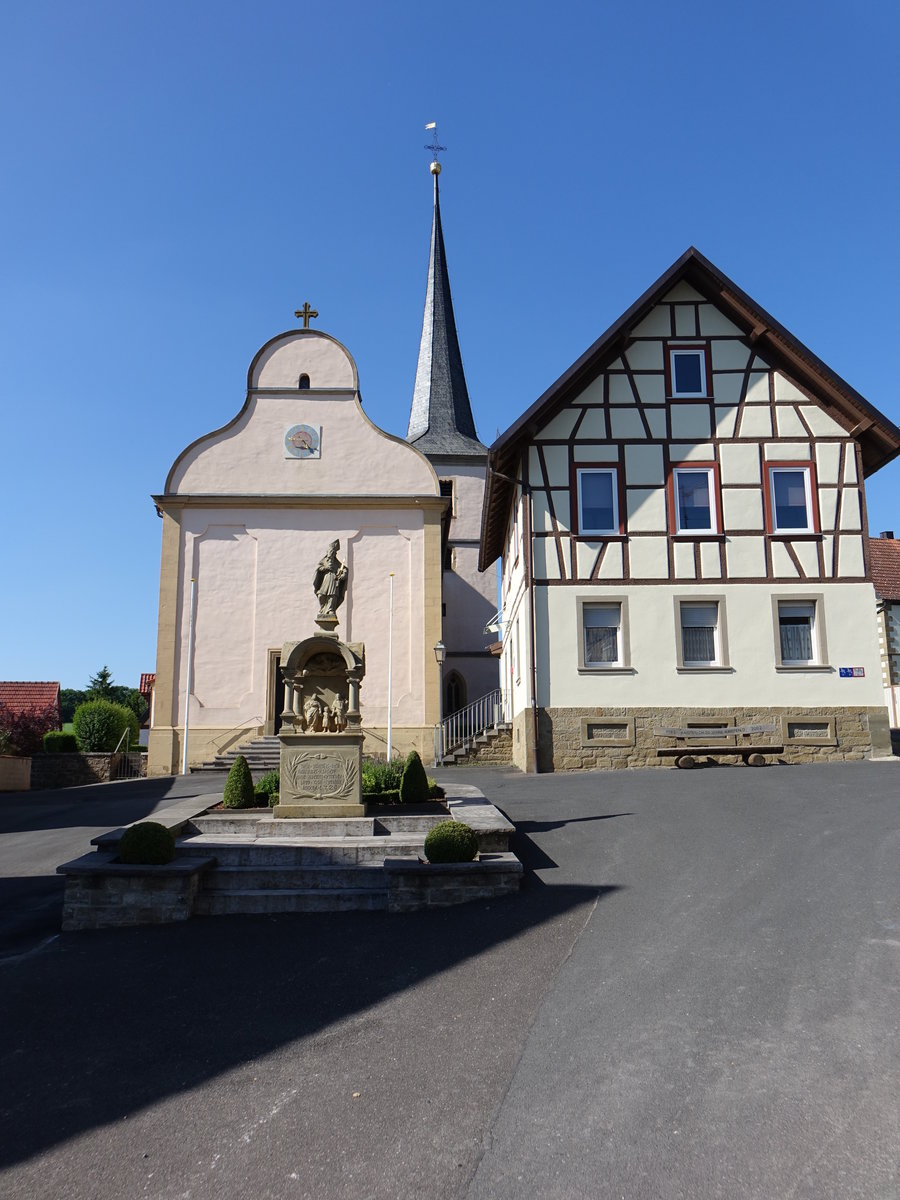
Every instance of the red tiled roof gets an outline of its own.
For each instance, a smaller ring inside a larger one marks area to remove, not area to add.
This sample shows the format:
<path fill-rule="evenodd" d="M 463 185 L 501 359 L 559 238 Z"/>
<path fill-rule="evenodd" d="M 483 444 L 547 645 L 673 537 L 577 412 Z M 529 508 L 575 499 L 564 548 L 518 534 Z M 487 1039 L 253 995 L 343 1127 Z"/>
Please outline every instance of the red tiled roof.
<path fill-rule="evenodd" d="M 21 712 L 31 709 L 42 709 L 53 704 L 58 705 L 60 686 L 58 682 L 0 681 L 0 703 L 16 712 Z"/>
<path fill-rule="evenodd" d="M 900 539 L 870 538 L 869 543 L 872 576 L 876 594 L 881 598 L 892 600 L 900 600 Z"/>
<path fill-rule="evenodd" d="M 156 677 L 155 673 L 142 673 L 140 679 L 139 692 L 143 695 L 149 695 L 152 691 L 154 687 Z"/>

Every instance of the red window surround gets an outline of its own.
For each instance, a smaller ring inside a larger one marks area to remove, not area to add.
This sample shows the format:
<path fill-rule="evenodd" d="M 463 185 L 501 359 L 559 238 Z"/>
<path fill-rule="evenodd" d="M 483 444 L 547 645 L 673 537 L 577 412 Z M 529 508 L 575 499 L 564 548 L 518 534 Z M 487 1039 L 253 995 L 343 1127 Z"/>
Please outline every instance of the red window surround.
<path fill-rule="evenodd" d="M 816 537 L 820 536 L 821 530 L 818 506 L 818 489 L 815 463 L 811 460 L 791 461 L 775 460 L 765 462 L 763 495 L 765 530 L 768 535 L 776 538 L 789 539 Z M 809 515 L 811 528 L 806 530 L 775 529 L 775 524 L 772 497 L 772 472 L 779 469 L 799 469 L 808 471 L 809 485 Z"/>

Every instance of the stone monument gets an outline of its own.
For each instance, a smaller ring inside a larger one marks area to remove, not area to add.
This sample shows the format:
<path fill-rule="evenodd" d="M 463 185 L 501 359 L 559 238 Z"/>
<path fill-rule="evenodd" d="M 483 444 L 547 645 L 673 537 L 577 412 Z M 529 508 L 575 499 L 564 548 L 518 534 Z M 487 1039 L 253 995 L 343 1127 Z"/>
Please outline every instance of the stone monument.
<path fill-rule="evenodd" d="M 274 809 L 275 818 L 310 818 L 365 816 L 361 792 L 362 731 L 359 709 L 359 688 L 365 672 L 365 646 L 360 643 L 347 644 L 340 641 L 335 630 L 338 624 L 337 609 L 344 600 L 348 584 L 348 568 L 338 560 L 339 542 L 333 541 L 316 568 L 312 585 L 320 606 L 315 620 L 321 631 L 300 641 L 285 642 L 281 654 L 281 670 L 284 681 L 284 710 L 281 715 L 280 802 Z"/>

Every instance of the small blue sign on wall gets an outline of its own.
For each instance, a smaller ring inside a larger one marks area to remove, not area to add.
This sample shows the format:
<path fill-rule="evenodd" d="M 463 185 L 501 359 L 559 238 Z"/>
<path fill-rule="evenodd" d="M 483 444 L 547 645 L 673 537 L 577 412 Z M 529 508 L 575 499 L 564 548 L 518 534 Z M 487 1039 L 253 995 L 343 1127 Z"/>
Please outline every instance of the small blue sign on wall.
<path fill-rule="evenodd" d="M 861 678 L 865 677 L 865 669 L 861 667 L 839 667 L 839 676 L 842 678 Z"/>

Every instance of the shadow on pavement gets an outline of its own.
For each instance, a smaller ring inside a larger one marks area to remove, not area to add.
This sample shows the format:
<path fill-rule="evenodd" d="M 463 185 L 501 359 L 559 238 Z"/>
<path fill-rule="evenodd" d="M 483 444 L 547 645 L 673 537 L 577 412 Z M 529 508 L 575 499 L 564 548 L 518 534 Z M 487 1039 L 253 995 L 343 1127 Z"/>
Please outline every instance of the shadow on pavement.
<path fill-rule="evenodd" d="M 545 821 L 519 821 L 516 825 L 517 832 L 525 834 L 539 832 L 544 832 L 565 827 L 569 825 L 587 822 L 603 821 L 623 817 L 634 816 L 633 812 L 614 813 L 594 815 Z"/>
<path fill-rule="evenodd" d="M 466 963 L 476 973 L 480 955 L 501 953 L 510 976 L 529 969 L 528 935 L 539 929 L 541 940 L 570 937 L 575 911 L 618 889 L 604 887 L 529 887 L 516 896 L 446 909 L 396 915 L 361 913 L 258 917 L 198 918 L 184 924 L 64 935 L 40 953 L 0 967 L 4 999 L 0 1041 L 0 1167 L 19 1162 L 90 1129 L 111 1123 L 297 1040 L 311 1036 L 429 978 Z M 477 987 L 476 974 L 466 986 Z"/>
<path fill-rule="evenodd" d="M 59 933 L 61 923 L 65 881 L 62 876 L 50 875 L 20 877 L 0 877 L 0 970 L 4 960 L 32 949 L 44 939 Z"/>
<path fill-rule="evenodd" d="M 3 793 L 0 797 L 0 834 L 86 826 L 116 827 L 137 821 L 152 811 L 163 800 L 171 796 L 181 799 L 222 791 L 225 774 L 208 774 L 188 777 L 168 776 L 144 780 L 133 780 L 88 786 L 29 792 Z"/>

